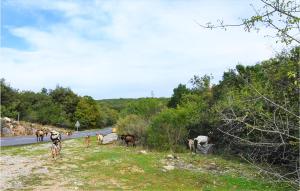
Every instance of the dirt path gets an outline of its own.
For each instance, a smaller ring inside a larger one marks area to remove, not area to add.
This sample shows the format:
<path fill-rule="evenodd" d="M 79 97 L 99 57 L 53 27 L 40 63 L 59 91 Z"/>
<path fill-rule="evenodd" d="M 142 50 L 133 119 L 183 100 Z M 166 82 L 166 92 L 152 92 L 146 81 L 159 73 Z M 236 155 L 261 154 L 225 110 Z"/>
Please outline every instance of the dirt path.
<path fill-rule="evenodd" d="M 68 164 L 67 162 L 71 160 L 82 160 L 71 154 L 74 148 L 78 147 L 78 143 L 76 146 L 75 140 L 71 140 L 63 141 L 63 151 L 61 155 L 58 159 L 55 160 L 51 157 L 50 150 L 51 143 L 40 144 L 38 145 L 28 145 L 20 148 L 23 150 L 19 151 L 19 147 L 15 147 L 10 150 L 1 152 L 0 169 L 0 190 L 20 190 L 24 189 L 35 190 L 76 190 L 78 189 L 76 180 L 70 179 L 66 179 L 62 172 L 67 169 L 78 168 L 78 166 L 74 164 Z M 19 152 L 22 154 L 20 155 L 14 153 Z M 25 156 L 28 154 L 30 156 Z M 24 156 L 23 154 L 27 154 Z"/>
<path fill-rule="evenodd" d="M 35 158 L 26 157 L 18 156 L 1 156 L 0 169 L 1 172 L 0 177 L 0 190 L 3 190 L 11 188 L 17 189 L 18 188 L 22 188 L 22 183 L 17 179 L 20 177 L 30 176 L 34 173 L 37 174 L 46 173 L 48 172 L 47 168 L 43 167 L 43 163 Z M 39 169 L 37 170 L 34 169 Z"/>

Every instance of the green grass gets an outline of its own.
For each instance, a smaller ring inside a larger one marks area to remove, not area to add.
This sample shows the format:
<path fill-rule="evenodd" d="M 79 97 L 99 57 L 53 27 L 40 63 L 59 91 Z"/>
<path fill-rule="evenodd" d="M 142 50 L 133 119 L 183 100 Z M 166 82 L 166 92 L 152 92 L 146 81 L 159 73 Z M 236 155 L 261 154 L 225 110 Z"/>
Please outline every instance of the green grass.
<path fill-rule="evenodd" d="M 196 168 L 202 170 L 188 170 L 175 168 L 175 170 L 164 172 L 162 171 L 163 161 L 168 153 L 160 152 L 149 152 L 145 155 L 137 152 L 142 148 L 136 148 L 113 145 L 105 145 L 97 146 L 94 139 L 90 148 L 85 148 L 82 139 L 64 141 L 61 157 L 56 160 L 50 159 L 50 143 L 33 145 L 2 148 L 2 155 L 10 155 L 35 158 L 43 162 L 43 167 L 47 168 L 49 172 L 45 174 L 36 174 L 34 173 L 30 176 L 19 178 L 23 185 L 23 190 L 29 190 L 38 187 L 51 189 L 54 183 L 59 185 L 59 187 L 71 190 L 142 190 L 203 190 L 207 191 L 212 190 L 261 190 L 266 191 L 293 190 L 285 184 L 274 184 L 267 178 L 262 178 L 254 168 L 238 160 L 231 160 L 218 156 L 213 155 L 205 156 L 186 153 L 176 154 L 184 164 L 192 164 Z M 213 163 L 217 168 L 212 171 L 206 168 Z"/>

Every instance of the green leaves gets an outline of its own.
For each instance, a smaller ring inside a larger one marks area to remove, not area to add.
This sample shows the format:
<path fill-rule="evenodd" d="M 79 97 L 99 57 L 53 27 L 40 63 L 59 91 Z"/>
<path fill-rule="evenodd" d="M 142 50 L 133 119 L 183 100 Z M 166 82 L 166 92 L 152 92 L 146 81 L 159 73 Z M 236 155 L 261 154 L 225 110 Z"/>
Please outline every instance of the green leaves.
<path fill-rule="evenodd" d="M 94 100 L 90 97 L 84 97 L 82 98 L 81 98 L 76 108 L 75 115 L 75 120 L 80 122 L 82 128 L 86 128 L 84 129 L 91 128 L 99 128 L 103 126 L 103 124 L 102 124 L 104 116 L 102 115 L 101 114 L 98 106 L 95 100 Z"/>

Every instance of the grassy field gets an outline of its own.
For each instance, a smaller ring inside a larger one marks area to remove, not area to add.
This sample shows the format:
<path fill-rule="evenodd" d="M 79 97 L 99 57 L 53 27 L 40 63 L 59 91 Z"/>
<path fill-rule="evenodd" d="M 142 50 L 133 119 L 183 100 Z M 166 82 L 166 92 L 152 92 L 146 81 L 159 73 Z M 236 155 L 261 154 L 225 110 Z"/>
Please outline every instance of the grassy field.
<path fill-rule="evenodd" d="M 208 190 L 262 190 L 266 191 L 293 190 L 284 184 L 274 184 L 268 179 L 263 177 L 257 170 L 242 162 L 237 160 L 228 160 L 219 156 L 211 155 L 207 156 L 195 155 L 188 153 L 175 154 L 178 159 L 167 159 L 166 157 L 169 153 L 149 151 L 145 154 L 139 153 L 143 149 L 114 145 L 114 144 L 97 146 L 94 139 L 90 148 L 85 148 L 82 139 L 64 140 L 61 156 L 57 160 L 53 160 L 50 156 L 50 143 L 46 143 L 23 146 L 11 147 L 3 147 L 1 153 L 1 190 Z M 162 167 L 168 164 L 175 166 L 174 170 L 165 171 Z"/>

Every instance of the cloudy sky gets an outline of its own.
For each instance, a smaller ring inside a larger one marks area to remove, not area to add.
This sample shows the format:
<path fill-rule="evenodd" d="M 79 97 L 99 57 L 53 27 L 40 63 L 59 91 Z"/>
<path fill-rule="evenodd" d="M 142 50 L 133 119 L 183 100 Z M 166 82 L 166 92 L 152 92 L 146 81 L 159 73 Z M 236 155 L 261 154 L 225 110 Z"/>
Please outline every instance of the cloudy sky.
<path fill-rule="evenodd" d="M 229 30 L 206 30 L 198 26 L 195 21 L 205 24 L 210 21 L 222 19 L 229 23 L 239 23 L 240 19 L 254 14 L 250 4 L 260 7 L 257 2 L 249 0 L 217 0 L 213 1 L 201 0 L 188 1 L 124 0 L 120 1 L 108 0 L 104 1 L 96 0 L 61 1 L 49 0 L 1 0 L 1 48 L 0 77 L 5 79 L 12 86 L 20 90 L 26 90 L 39 91 L 44 87 L 53 89 L 58 84 L 65 87 L 69 87 L 80 95 L 90 95 L 96 99 L 127 97 L 145 97 L 150 96 L 152 90 L 156 97 L 170 97 L 173 89 L 180 83 L 187 83 L 193 75 L 213 74 L 215 84 L 221 79 L 224 71 L 234 67 L 238 63 L 249 65 L 273 56 L 278 45 L 274 44 L 272 39 L 264 37 L 265 33 L 245 33 L 242 28 L 233 28 Z"/>

